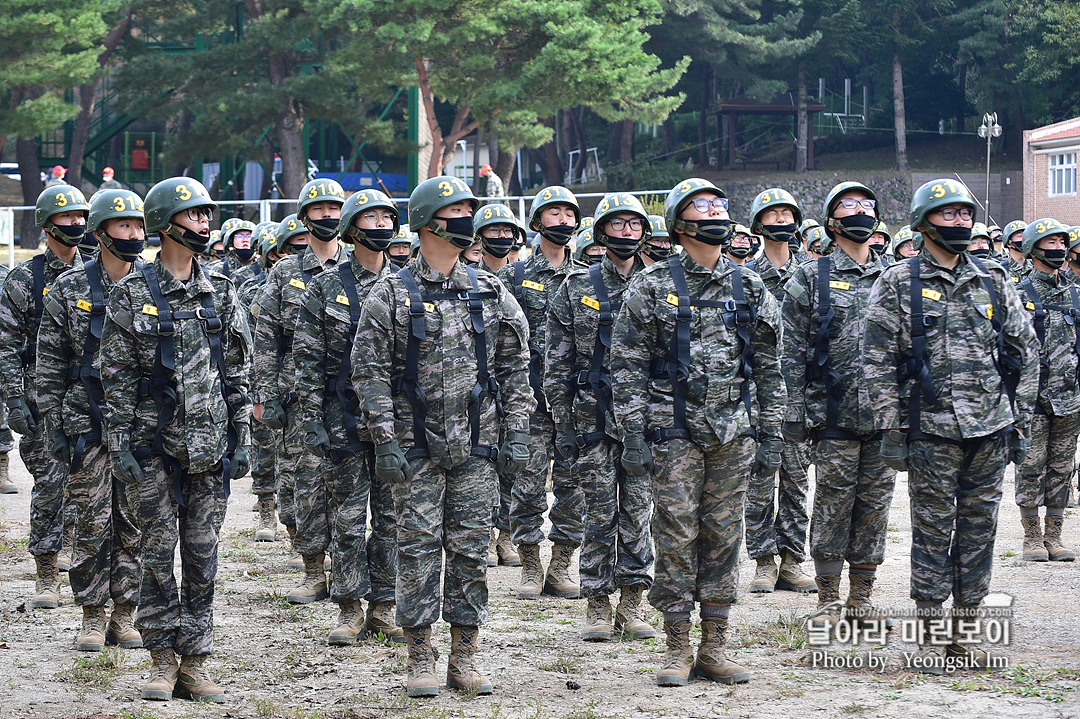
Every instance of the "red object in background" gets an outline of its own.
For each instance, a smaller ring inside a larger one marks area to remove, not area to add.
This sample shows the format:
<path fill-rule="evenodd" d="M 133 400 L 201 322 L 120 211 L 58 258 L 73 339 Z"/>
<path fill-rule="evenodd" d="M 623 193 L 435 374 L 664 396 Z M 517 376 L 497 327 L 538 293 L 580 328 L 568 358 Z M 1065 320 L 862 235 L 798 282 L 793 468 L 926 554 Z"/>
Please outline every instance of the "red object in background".
<path fill-rule="evenodd" d="M 133 149 L 131 153 L 131 169 L 136 170 L 145 170 L 149 169 L 149 152 L 145 149 Z"/>

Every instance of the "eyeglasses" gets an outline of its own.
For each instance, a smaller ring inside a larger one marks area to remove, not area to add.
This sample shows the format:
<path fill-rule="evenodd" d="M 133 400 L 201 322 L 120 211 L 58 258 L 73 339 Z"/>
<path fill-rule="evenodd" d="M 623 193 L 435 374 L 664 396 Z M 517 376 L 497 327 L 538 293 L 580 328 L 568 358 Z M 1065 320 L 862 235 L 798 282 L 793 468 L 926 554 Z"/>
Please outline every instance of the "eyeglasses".
<path fill-rule="evenodd" d="M 943 220 L 947 221 L 954 221 L 958 216 L 964 220 L 970 220 L 974 218 L 974 213 L 972 209 L 968 207 L 957 208 L 948 207 L 937 210 L 941 215 Z"/>
<path fill-rule="evenodd" d="M 209 207 L 199 207 L 186 210 L 186 215 L 189 220 L 193 222 L 198 222 L 202 217 L 208 222 L 213 222 L 213 209 Z"/>
<path fill-rule="evenodd" d="M 710 207 L 725 211 L 728 211 L 728 198 L 714 197 L 712 199 L 702 198 L 691 199 L 691 203 L 698 212 L 705 212 L 709 211 Z"/>
<path fill-rule="evenodd" d="M 388 223 L 393 223 L 394 215 L 388 212 L 381 212 L 369 211 L 360 216 L 362 220 Z"/>
<path fill-rule="evenodd" d="M 843 198 L 838 203 L 846 209 L 851 210 L 855 209 L 860 206 L 867 210 L 876 208 L 876 201 L 868 198 L 859 199 L 853 198 Z"/>
<path fill-rule="evenodd" d="M 627 227 L 634 231 L 638 231 L 642 229 L 643 225 L 643 220 L 636 218 L 627 220 L 622 218 L 613 218 L 606 221 L 609 229 L 615 232 L 619 232 L 623 230 Z"/>
<path fill-rule="evenodd" d="M 514 237 L 515 233 L 512 228 L 485 227 L 481 232 L 482 236 L 490 239 L 501 238 L 509 238 Z"/>

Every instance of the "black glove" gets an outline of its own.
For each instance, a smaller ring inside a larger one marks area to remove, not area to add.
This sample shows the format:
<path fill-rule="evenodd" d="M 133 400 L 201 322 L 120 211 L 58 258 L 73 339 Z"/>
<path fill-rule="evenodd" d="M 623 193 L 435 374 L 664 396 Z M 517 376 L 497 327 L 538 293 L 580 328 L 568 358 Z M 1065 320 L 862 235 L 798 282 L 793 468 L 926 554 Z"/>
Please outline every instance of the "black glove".
<path fill-rule="evenodd" d="M 1009 461 L 1018 467 L 1022 464 L 1030 447 L 1030 440 L 1018 430 L 1014 430 L 1009 437 Z"/>
<path fill-rule="evenodd" d="M 71 465 L 71 446 L 69 441 L 62 429 L 52 429 L 49 433 L 49 437 L 47 451 L 50 457 L 66 467 Z"/>
<path fill-rule="evenodd" d="M 7 403 L 8 411 L 8 424 L 10 428 L 19 434 L 25 436 L 32 436 L 37 432 L 38 424 L 35 420 L 28 404 L 23 398 L 9 399 Z"/>
<path fill-rule="evenodd" d="M 555 448 L 561 458 L 568 460 L 576 460 L 578 456 L 578 450 L 576 430 L 574 426 L 571 422 L 567 422 L 556 425 L 555 432 Z"/>
<path fill-rule="evenodd" d="M 763 437 L 760 441 L 756 452 L 752 471 L 754 476 L 759 478 L 770 477 L 781 467 L 783 440 L 778 437 Z"/>
<path fill-rule="evenodd" d="M 496 466 L 497 472 L 501 474 L 521 472 L 527 466 L 530 456 L 530 448 L 531 436 L 529 432 L 518 430 L 509 430 L 499 451 Z"/>
<path fill-rule="evenodd" d="M 653 469 L 653 461 L 649 445 L 641 435 L 630 435 L 623 439 L 623 450 L 621 456 L 621 463 L 629 475 L 636 477 L 643 477 L 649 475 Z"/>
<path fill-rule="evenodd" d="M 133 456 L 131 452 L 119 452 L 111 454 L 112 469 L 113 475 L 128 482 L 140 483 L 144 480 L 144 475 L 140 466 Z"/>
<path fill-rule="evenodd" d="M 784 421 L 781 427 L 781 434 L 784 440 L 793 443 L 797 443 L 805 441 L 807 437 L 807 431 L 804 422 L 794 422 Z"/>
<path fill-rule="evenodd" d="M 412 479 L 412 470 L 396 439 L 376 446 L 375 471 L 377 476 L 382 480 L 389 483 L 400 483 Z"/>
<path fill-rule="evenodd" d="M 240 478 L 246 475 L 250 469 L 250 461 L 249 450 L 247 446 L 241 445 L 234 450 L 231 460 L 232 471 L 231 478 Z"/>
<path fill-rule="evenodd" d="M 321 421 L 312 420 L 304 423 L 305 436 L 304 441 L 314 454 L 321 457 L 328 457 L 330 453 L 330 441 L 324 425 Z"/>
<path fill-rule="evenodd" d="M 281 402 L 278 400 L 272 400 L 263 404 L 262 423 L 269 428 L 276 430 L 280 430 L 284 428 L 286 421 L 286 414 Z"/>
<path fill-rule="evenodd" d="M 907 446 L 907 433 L 902 431 L 894 430 L 884 432 L 879 453 L 884 462 L 888 467 L 898 471 L 906 471 Z"/>

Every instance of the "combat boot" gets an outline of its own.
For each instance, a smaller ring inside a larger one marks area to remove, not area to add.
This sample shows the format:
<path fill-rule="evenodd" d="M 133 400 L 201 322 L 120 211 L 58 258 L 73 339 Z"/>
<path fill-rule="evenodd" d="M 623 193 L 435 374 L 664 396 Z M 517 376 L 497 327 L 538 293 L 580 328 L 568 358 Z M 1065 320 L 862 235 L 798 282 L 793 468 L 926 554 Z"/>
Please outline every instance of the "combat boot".
<path fill-rule="evenodd" d="M 475 658 L 478 642 L 478 626 L 451 626 L 451 648 L 446 679 L 448 688 L 463 690 L 480 695 L 488 695 L 493 693 L 493 687 L 489 680 L 481 674 L 476 664 Z"/>
<path fill-rule="evenodd" d="M 1048 561 L 1050 555 L 1045 545 L 1038 515 L 1020 519 L 1024 530 L 1022 561 Z"/>
<path fill-rule="evenodd" d="M 312 555 L 303 555 L 304 569 L 304 577 L 300 585 L 292 590 L 287 596 L 287 601 L 294 604 L 306 604 L 315 602 L 329 597 L 324 564 L 324 553 L 320 553 Z"/>
<path fill-rule="evenodd" d="M 286 568 L 292 570 L 300 570 L 304 568 L 303 558 L 296 549 L 295 544 L 295 527 L 290 527 L 286 527 L 290 542 L 290 554 L 286 563 Z"/>
<path fill-rule="evenodd" d="M 605 595 L 587 597 L 587 603 L 585 623 L 582 629 L 581 636 L 584 641 L 610 641 L 614 636 L 614 629 L 611 622 L 612 610 L 609 597 Z"/>
<path fill-rule="evenodd" d="M 942 617 L 940 604 L 935 602 L 933 607 L 928 608 L 924 607 L 919 608 L 919 622 L 918 651 L 915 655 L 908 658 L 908 668 L 920 673 L 932 675 L 944 675 L 947 660 L 946 643 L 934 641 L 934 634 L 930 629 L 931 623 L 939 621 Z"/>
<path fill-rule="evenodd" d="M 725 657 L 724 648 L 726 639 L 727 621 L 714 618 L 701 618 L 702 638 L 694 665 L 695 673 L 707 679 L 725 684 L 745 683 L 750 680 L 749 670 Z"/>
<path fill-rule="evenodd" d="M 566 599 L 580 599 L 580 586 L 571 580 L 569 572 L 574 550 L 569 546 L 555 544 L 552 548 L 552 558 L 546 573 L 543 593 Z"/>
<path fill-rule="evenodd" d="M 406 669 L 407 673 L 406 696 L 415 698 L 437 696 L 439 691 L 439 684 L 435 671 L 435 662 L 437 658 L 437 653 L 432 645 L 430 640 L 431 626 L 420 626 L 404 629 L 403 632 L 408 654 Z"/>
<path fill-rule="evenodd" d="M 260 495 L 258 500 L 259 512 L 259 525 L 255 534 L 255 542 L 273 542 L 276 538 L 277 521 L 274 510 L 274 500 L 273 495 Z"/>
<path fill-rule="evenodd" d="M 803 571 L 800 563 L 789 550 L 781 550 L 781 562 L 775 585 L 775 589 L 805 593 L 813 593 L 817 591 L 817 586 L 815 580 Z"/>
<path fill-rule="evenodd" d="M 978 631 L 985 621 L 978 613 L 978 606 L 961 606 L 954 605 L 952 609 L 952 627 L 951 641 L 945 648 L 945 653 L 947 657 L 961 660 L 964 668 L 980 671 L 995 671 L 1001 668 L 979 644 Z"/>
<path fill-rule="evenodd" d="M 57 567 L 59 572 L 68 572 L 72 561 L 72 552 L 74 532 L 74 525 L 68 525 L 63 528 L 62 537 L 62 547 L 61 551 L 57 556 Z"/>
<path fill-rule="evenodd" d="M 893 622 L 874 607 L 870 600 L 876 576 L 849 571 L 849 595 L 845 608 L 845 618 L 850 622 L 873 625 L 879 622 L 884 622 L 885 629 L 892 629 Z"/>
<path fill-rule="evenodd" d="M 364 613 L 360 600 L 347 600 L 339 603 L 339 613 L 338 626 L 329 632 L 327 641 L 329 645 L 350 645 L 356 642 L 362 630 Z"/>
<path fill-rule="evenodd" d="M 182 657 L 176 682 L 176 688 L 179 693 L 196 702 L 206 702 L 225 703 L 225 692 L 212 681 L 204 666 L 205 661 L 209 655 L 203 654 L 201 655 L 187 655 Z"/>
<path fill-rule="evenodd" d="M 656 630 L 641 617 L 640 605 L 643 589 L 643 585 L 621 586 L 619 601 L 615 610 L 614 629 L 621 634 L 628 634 L 634 640 L 652 638 L 657 635 Z"/>
<path fill-rule="evenodd" d="M 754 576 L 748 589 L 752 593 L 770 593 L 774 591 L 778 577 L 778 572 L 774 555 L 769 555 L 757 558 L 757 565 Z"/>
<path fill-rule="evenodd" d="M 521 581 L 516 593 L 517 599 L 540 599 L 544 589 L 544 581 L 543 570 L 540 559 L 538 544 L 522 544 L 517 546 L 521 562 Z"/>
<path fill-rule="evenodd" d="M 521 560 L 510 539 L 510 534 L 508 530 L 499 530 L 496 542 L 496 547 L 499 563 L 505 566 L 521 566 Z"/>
<path fill-rule="evenodd" d="M 53 553 L 35 555 L 37 571 L 35 594 L 32 601 L 32 609 L 53 609 L 58 607 L 60 603 L 60 582 L 57 565 L 57 555 Z"/>
<path fill-rule="evenodd" d="M 496 567 L 499 563 L 499 559 L 497 549 L 497 544 L 496 533 L 494 529 L 490 529 L 490 538 L 487 556 L 487 567 Z"/>
<path fill-rule="evenodd" d="M 396 606 L 395 601 L 369 601 L 364 627 L 365 632 L 369 635 L 381 635 L 391 642 L 397 644 L 404 643 L 403 629 L 396 624 L 395 612 Z"/>
<path fill-rule="evenodd" d="M 838 574 L 834 576 L 817 576 L 815 579 L 818 590 L 818 604 L 815 611 L 808 620 L 807 626 L 810 631 L 829 632 L 839 623 L 842 613 L 842 606 L 840 598 L 840 586 L 841 578 Z"/>
<path fill-rule="evenodd" d="M 1044 545 L 1050 561 L 1063 561 L 1070 562 L 1076 559 L 1076 553 L 1065 546 L 1060 539 L 1063 525 L 1063 516 L 1054 516 L 1046 515 L 1045 519 Z"/>
<path fill-rule="evenodd" d="M 104 650 L 105 640 L 105 631 L 106 619 L 105 608 L 101 606 L 82 605 L 83 617 L 81 630 L 75 641 L 75 647 L 76 651 L 98 652 Z"/>
<path fill-rule="evenodd" d="M 115 604 L 106 629 L 106 643 L 119 646 L 123 648 L 142 648 L 141 634 L 134 628 L 134 615 L 136 607 L 134 603 L 119 603 Z"/>
<path fill-rule="evenodd" d="M 0 494 L 13 494 L 18 493 L 18 487 L 10 480 L 9 471 L 9 461 L 8 452 L 0 453 Z"/>
<path fill-rule="evenodd" d="M 688 684 L 695 664 L 694 656 L 689 637 L 691 626 L 691 621 L 687 619 L 674 622 L 670 622 L 665 619 L 664 629 L 666 636 L 666 643 L 667 649 L 662 667 L 657 671 L 656 680 L 658 686 L 684 686 Z"/>
<path fill-rule="evenodd" d="M 150 650 L 151 659 L 150 674 L 149 680 L 143 686 L 140 697 L 145 700 L 153 700 L 166 701 L 170 700 L 178 678 L 179 668 L 172 648 Z"/>

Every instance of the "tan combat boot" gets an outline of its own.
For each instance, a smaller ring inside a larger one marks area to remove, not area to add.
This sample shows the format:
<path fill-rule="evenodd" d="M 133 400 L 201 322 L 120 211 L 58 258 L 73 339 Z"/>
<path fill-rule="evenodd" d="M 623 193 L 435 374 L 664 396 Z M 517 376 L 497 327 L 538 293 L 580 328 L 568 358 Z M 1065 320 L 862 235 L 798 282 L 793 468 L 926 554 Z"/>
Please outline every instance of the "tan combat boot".
<path fill-rule="evenodd" d="M 747 591 L 753 593 L 770 593 L 774 591 L 778 577 L 778 572 L 774 555 L 767 555 L 756 560 L 757 565 L 754 576 Z"/>
<path fill-rule="evenodd" d="M 510 534 L 508 530 L 499 530 L 496 542 L 496 547 L 499 563 L 505 566 L 521 566 L 521 560 L 510 539 Z"/>
<path fill-rule="evenodd" d="M 566 599 L 580 599 L 580 586 L 570 579 L 570 566 L 574 552 L 573 548 L 563 545 L 552 545 L 552 558 L 545 575 L 544 593 Z"/>
<path fill-rule="evenodd" d="M 620 588 L 620 598 L 615 611 L 614 629 L 620 633 L 630 635 L 631 639 L 638 640 L 656 637 L 657 633 L 655 629 L 642 618 L 640 606 L 643 589 L 643 585 L 633 585 Z"/>
<path fill-rule="evenodd" d="M 75 647 L 76 651 L 98 652 L 104 650 L 106 618 L 105 607 L 99 606 L 82 605 L 83 617 L 81 630 L 75 641 Z"/>
<path fill-rule="evenodd" d="M 312 555 L 303 555 L 304 567 L 304 577 L 299 586 L 290 591 L 286 598 L 292 604 L 307 604 L 325 599 L 329 597 L 324 566 L 324 553 L 319 553 Z"/>
<path fill-rule="evenodd" d="M 260 495 L 258 500 L 259 514 L 259 525 L 255 534 L 255 542 L 273 542 L 276 538 L 277 521 L 274 510 L 274 499 L 273 495 Z"/>
<path fill-rule="evenodd" d="M 667 649 L 663 665 L 656 674 L 656 681 L 659 686 L 684 686 L 688 684 L 695 662 L 689 636 L 691 625 L 691 620 L 672 622 L 665 621 L 664 627 Z"/>
<path fill-rule="evenodd" d="M 18 487 L 10 480 L 9 471 L 9 461 L 8 452 L 0 453 L 0 494 L 13 494 L 18 493 Z"/>
<path fill-rule="evenodd" d="M 612 625 L 612 610 L 609 598 L 606 594 L 587 598 L 586 618 L 582 629 L 581 636 L 584 641 L 610 641 L 614 636 L 614 629 Z"/>
<path fill-rule="evenodd" d="M 57 565 L 57 555 L 54 553 L 35 555 L 37 571 L 35 594 L 32 601 L 32 609 L 53 609 L 58 607 L 60 603 L 60 582 Z"/>
<path fill-rule="evenodd" d="M 490 681 L 481 674 L 476 664 L 475 658 L 478 642 L 478 626 L 452 626 L 450 631 L 451 635 L 451 647 L 446 678 L 448 688 L 463 690 L 480 695 L 488 695 L 493 693 L 493 687 Z"/>
<path fill-rule="evenodd" d="M 815 580 L 803 571 L 800 563 L 789 550 L 781 550 L 781 562 L 775 585 L 775 589 L 805 593 L 812 593 L 817 591 L 817 586 Z"/>
<path fill-rule="evenodd" d="M 303 558 L 296 549 L 295 544 L 295 527 L 290 527 L 286 527 L 290 542 L 290 553 L 286 563 L 286 568 L 292 570 L 302 570 L 304 566 Z"/>
<path fill-rule="evenodd" d="M 979 635 L 986 619 L 979 617 L 978 606 L 954 606 L 952 610 L 952 640 L 945 648 L 946 656 L 962 660 L 964 668 L 980 671 L 996 671 L 1005 667 L 999 666 L 1000 662 L 993 660 L 990 654 L 979 646 Z"/>
<path fill-rule="evenodd" d="M 74 525 L 70 525 L 63 528 L 62 539 L 62 548 L 60 552 L 57 556 L 57 567 L 59 572 L 68 572 L 70 568 L 72 559 L 72 552 L 74 533 Z"/>
<path fill-rule="evenodd" d="M 725 657 L 724 648 L 726 639 L 727 621 L 713 618 L 703 618 L 701 622 L 702 638 L 694 665 L 695 672 L 704 678 L 726 684 L 744 683 L 750 680 L 749 670 Z"/>
<path fill-rule="evenodd" d="M 816 610 L 811 615 L 808 621 L 808 629 L 812 631 L 819 631 L 831 632 L 841 619 L 842 613 L 842 604 L 840 598 L 840 588 L 841 576 L 817 576 L 815 580 L 818 588 L 818 604 Z"/>
<path fill-rule="evenodd" d="M 487 556 L 487 567 L 496 567 L 499 563 L 499 559 L 497 549 L 496 529 L 490 529 L 490 538 Z"/>
<path fill-rule="evenodd" d="M 1061 561 L 1070 562 L 1076 559 L 1076 553 L 1065 546 L 1060 539 L 1063 525 L 1063 516 L 1048 516 L 1044 517 L 1045 525 L 1045 531 L 1043 536 L 1045 549 L 1051 561 Z"/>
<path fill-rule="evenodd" d="M 223 703 L 225 699 L 225 693 L 210 677 L 204 666 L 208 655 L 188 655 L 182 657 L 176 684 L 176 690 L 190 699 L 197 702 L 210 702 Z"/>
<path fill-rule="evenodd" d="M 142 648 L 141 634 L 134 628 L 134 614 L 137 607 L 132 603 L 119 603 L 115 604 L 106 629 L 106 640 L 107 644 L 117 645 L 123 648 Z"/>
<path fill-rule="evenodd" d="M 517 599 L 540 599 L 544 589 L 543 569 L 541 564 L 538 544 L 522 544 L 517 546 L 521 562 L 521 581 L 516 593 Z"/>
<path fill-rule="evenodd" d="M 339 613 L 338 626 L 329 632 L 327 640 L 329 645 L 351 645 L 357 641 L 362 629 L 364 615 L 362 605 L 359 600 L 347 600 L 339 604 Z"/>
<path fill-rule="evenodd" d="M 402 628 L 397 625 L 395 615 L 396 603 L 392 601 L 385 601 L 379 602 L 369 601 L 367 614 L 364 625 L 364 629 L 367 634 L 372 636 L 383 635 L 390 643 L 401 644 L 405 642 Z"/>
<path fill-rule="evenodd" d="M 920 608 L 919 626 L 921 630 L 918 639 L 918 652 L 912 656 L 907 654 L 908 668 L 918 673 L 933 675 L 944 675 L 947 659 L 946 643 L 936 643 L 930 630 L 930 623 L 938 621 L 941 617 L 941 608 L 938 604 L 932 611 L 933 615 L 922 615 L 925 610 Z"/>
<path fill-rule="evenodd" d="M 150 676 L 146 684 L 144 684 L 141 693 L 141 698 L 145 700 L 153 700 L 166 701 L 170 700 L 178 678 L 179 668 L 172 648 L 150 650 L 151 659 Z"/>
<path fill-rule="evenodd" d="M 893 627 L 893 622 L 873 606 L 870 600 L 875 579 L 875 575 L 860 574 L 849 570 L 849 595 L 845 608 L 845 618 L 851 622 L 867 624 L 872 626 L 884 621 L 885 629 Z"/>
<path fill-rule="evenodd" d="M 412 698 L 437 696 L 439 691 L 439 684 L 435 671 L 435 662 L 437 658 L 437 653 L 431 643 L 431 630 L 430 625 L 403 629 L 408 655 L 406 668 L 407 672 L 407 696 Z"/>
<path fill-rule="evenodd" d="M 1022 560 L 1027 561 L 1048 561 L 1049 554 L 1044 542 L 1038 515 L 1026 518 L 1021 518 L 1021 522 L 1024 529 Z"/>

